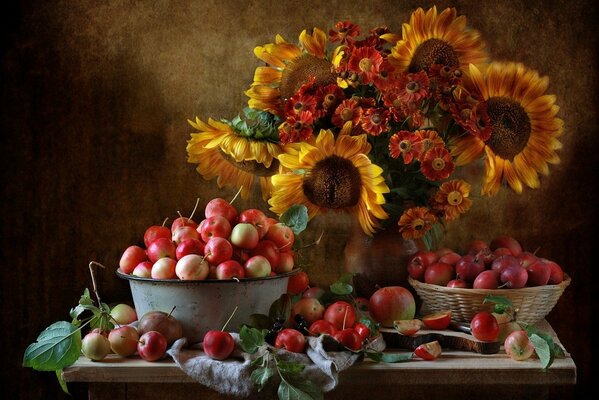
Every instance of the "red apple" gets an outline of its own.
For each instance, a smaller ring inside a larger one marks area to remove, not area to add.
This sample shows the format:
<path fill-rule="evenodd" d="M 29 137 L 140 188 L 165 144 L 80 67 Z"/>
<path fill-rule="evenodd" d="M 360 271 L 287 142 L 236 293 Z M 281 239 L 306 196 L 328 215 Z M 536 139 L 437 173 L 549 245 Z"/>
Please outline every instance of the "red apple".
<path fill-rule="evenodd" d="M 438 358 L 442 354 L 442 349 L 438 341 L 434 341 L 423 344 L 419 346 L 414 350 L 414 354 L 424 360 L 430 361 Z"/>
<path fill-rule="evenodd" d="M 159 331 L 166 339 L 166 341 L 169 346 L 176 340 L 183 336 L 183 329 L 181 324 L 175 317 L 168 313 L 157 310 L 151 311 L 144 314 L 139 321 L 137 329 L 140 335 L 150 331 Z"/>
<path fill-rule="evenodd" d="M 354 307 L 350 304 L 344 301 L 336 301 L 328 306 L 325 310 L 323 318 L 327 321 L 331 323 L 337 330 L 341 330 L 346 328 L 351 327 L 355 324 L 356 318 L 356 313 Z"/>
<path fill-rule="evenodd" d="M 462 257 L 457 253 L 452 251 L 441 256 L 438 260 L 439 263 L 444 263 L 452 266 L 456 264 L 459 260 Z"/>
<path fill-rule="evenodd" d="M 369 310 L 373 319 L 385 327 L 393 327 L 394 320 L 413 319 L 415 314 L 415 301 L 413 296 L 410 291 L 400 286 L 391 286 L 379 289 L 370 297 L 369 304 Z"/>
<path fill-rule="evenodd" d="M 181 259 L 184 256 L 190 254 L 204 255 L 204 250 L 205 244 L 201 241 L 197 239 L 186 239 L 181 241 L 176 248 L 176 256 L 177 260 Z"/>
<path fill-rule="evenodd" d="M 146 229 L 144 236 L 144 244 L 146 248 L 155 240 L 159 238 L 165 238 L 170 239 L 172 235 L 171 231 L 168 227 L 156 225 L 153 225 Z"/>
<path fill-rule="evenodd" d="M 528 279 L 528 271 L 520 266 L 509 266 L 502 270 L 500 274 L 500 281 L 505 284 L 507 288 L 515 289 L 522 288 L 525 286 Z"/>
<path fill-rule="evenodd" d="M 425 270 L 424 279 L 425 283 L 429 284 L 433 284 L 442 286 L 446 286 L 449 281 L 455 278 L 454 266 L 443 262 L 438 262 L 431 265 Z"/>
<path fill-rule="evenodd" d="M 258 232 L 261 239 L 266 235 L 268 228 L 267 218 L 265 214 L 261 211 L 257 209 L 248 209 L 241 212 L 238 219 L 240 223 L 249 223 L 255 226 Z"/>
<path fill-rule="evenodd" d="M 119 264 L 120 270 L 125 274 L 131 274 L 136 266 L 141 262 L 146 261 L 148 257 L 144 249 L 138 246 L 129 246 L 123 253 L 120 259 Z"/>
<path fill-rule="evenodd" d="M 272 268 L 276 270 L 280 261 L 280 254 L 279 250 L 277 246 L 274 242 L 265 239 L 260 241 L 255 248 L 250 251 L 250 255 L 253 256 L 259 255 L 265 257 L 269 262 Z"/>
<path fill-rule="evenodd" d="M 295 265 L 295 257 L 293 252 L 289 251 L 279 252 L 279 262 L 277 266 L 276 264 L 275 271 L 277 274 L 281 274 L 286 273 L 292 271 Z"/>
<path fill-rule="evenodd" d="M 176 247 L 171 238 L 159 238 L 151 242 L 146 251 L 148 257 L 154 264 L 158 259 L 166 257 L 174 259 L 176 258 Z"/>
<path fill-rule="evenodd" d="M 206 259 L 210 264 L 217 265 L 232 258 L 233 252 L 233 248 L 230 242 L 226 239 L 218 237 L 214 237 L 209 239 L 205 246 L 204 250 Z"/>
<path fill-rule="evenodd" d="M 548 284 L 552 285 L 561 283 L 564 279 L 564 273 L 562 269 L 558 264 L 553 261 L 545 259 L 540 259 L 544 262 L 550 267 L 551 271 L 550 277 L 548 281 Z"/>
<path fill-rule="evenodd" d="M 438 257 L 436 253 L 431 251 L 418 251 L 409 259 L 407 269 L 409 276 L 417 280 L 422 282 L 424 279 L 424 273 L 427 267 L 438 261 Z"/>
<path fill-rule="evenodd" d="M 217 360 L 223 360 L 228 358 L 232 353 L 235 347 L 235 343 L 233 338 L 229 332 L 216 330 L 212 330 L 205 333 L 202 344 L 204 352 L 211 358 Z"/>
<path fill-rule="evenodd" d="M 521 260 L 514 256 L 508 255 L 504 255 L 496 258 L 493 262 L 490 268 L 500 273 L 506 268 L 511 267 L 515 268 L 516 267 L 521 267 Z"/>
<path fill-rule="evenodd" d="M 309 283 L 309 278 L 306 272 L 300 271 L 294 275 L 290 276 L 288 282 L 287 293 L 294 295 L 298 295 L 304 293 L 308 289 Z"/>
<path fill-rule="evenodd" d="M 177 277 L 182 280 L 204 280 L 207 278 L 209 271 L 209 267 L 208 262 L 203 258 L 205 257 L 195 254 L 190 254 L 183 257 L 178 261 L 176 262 L 175 271 Z"/>
<path fill-rule="evenodd" d="M 174 279 L 177 277 L 175 269 L 177 263 L 174 259 L 168 258 L 161 258 L 155 262 L 152 267 L 151 274 L 151 279 Z"/>
<path fill-rule="evenodd" d="M 137 351 L 141 358 L 147 361 L 153 362 L 163 358 L 166 352 L 167 346 L 167 341 L 164 335 L 159 332 L 155 331 L 150 331 L 141 335 L 137 344 Z"/>
<path fill-rule="evenodd" d="M 208 218 L 217 215 L 225 217 L 229 222 L 233 226 L 236 222 L 238 213 L 234 206 L 233 206 L 227 201 L 221 198 L 215 198 L 208 202 L 205 208 L 205 217 Z"/>
<path fill-rule="evenodd" d="M 243 249 L 254 249 L 257 245 L 259 241 L 259 235 L 257 230 L 252 224 L 246 223 L 237 223 L 233 228 L 231 232 L 230 239 L 233 245 Z"/>
<path fill-rule="evenodd" d="M 299 353 L 303 352 L 305 348 L 305 339 L 304 335 L 300 332 L 294 329 L 290 328 L 286 328 L 279 332 L 275 340 L 275 348 L 284 348 L 289 351 Z"/>
<path fill-rule="evenodd" d="M 362 344 L 363 340 L 359 333 L 353 328 L 346 328 L 341 330 L 334 333 L 333 336 L 337 341 L 347 348 L 353 351 L 358 351 L 362 348 Z"/>
<path fill-rule="evenodd" d="M 508 248 L 513 256 L 518 256 L 522 252 L 522 248 L 520 244 L 517 240 L 512 237 L 508 236 L 499 236 L 491 241 L 490 245 L 490 249 L 494 251 L 495 249 L 500 248 Z"/>
<path fill-rule="evenodd" d="M 271 272 L 271 266 L 269 261 L 265 257 L 257 255 L 259 256 L 254 256 L 248 259 L 244 265 L 245 273 L 247 278 L 256 278 L 269 276 Z"/>
<path fill-rule="evenodd" d="M 480 273 L 485 270 L 485 266 L 482 260 L 477 259 L 475 256 L 468 254 L 462 257 L 461 257 L 455 265 L 456 276 L 461 279 L 467 282 L 473 282 L 478 275 Z"/>
<path fill-rule="evenodd" d="M 530 340 L 525 330 L 519 330 L 509 334 L 505 340 L 504 344 L 504 348 L 508 356 L 512 359 L 518 361 L 526 360 L 532 356 L 535 350 L 533 344 Z"/>
<path fill-rule="evenodd" d="M 467 247 L 467 253 L 475 256 L 481 252 L 487 249 L 489 249 L 489 245 L 484 240 L 476 239 L 471 241 Z"/>
<path fill-rule="evenodd" d="M 468 288 L 469 286 L 467 282 L 461 279 L 453 279 L 448 282 L 446 286 L 448 287 L 457 288 Z"/>
<path fill-rule="evenodd" d="M 360 336 L 363 342 L 371 336 L 371 331 L 369 327 L 363 323 L 361 322 L 356 322 L 353 328 Z"/>
<path fill-rule="evenodd" d="M 176 245 L 180 244 L 183 240 L 193 239 L 200 240 L 200 235 L 196 229 L 190 226 L 181 226 L 174 231 L 172 236 L 172 240 Z"/>
<path fill-rule="evenodd" d="M 140 263 L 133 269 L 132 275 L 143 278 L 151 278 L 151 268 L 152 270 L 153 263 L 149 261 L 144 261 Z"/>
<path fill-rule="evenodd" d="M 443 330 L 447 328 L 451 322 L 451 318 L 452 314 L 451 310 L 445 310 L 447 311 L 438 312 L 426 315 L 427 316 L 422 317 L 422 321 L 425 326 L 430 329 Z"/>
<path fill-rule="evenodd" d="M 311 334 L 317 336 L 323 334 L 327 334 L 333 336 L 336 331 L 335 327 L 329 322 L 323 319 L 321 319 L 316 321 L 311 324 L 308 330 Z"/>
<path fill-rule="evenodd" d="M 102 360 L 107 356 L 110 351 L 110 343 L 106 336 L 98 332 L 90 332 L 82 339 L 81 348 L 82 353 L 89 359 L 94 361 L 98 361 Z"/>
<path fill-rule="evenodd" d="M 527 286 L 541 286 L 546 285 L 549 281 L 551 274 L 551 267 L 546 263 L 542 260 L 538 259 L 538 260 L 529 265 L 526 269 L 528 273 L 528 277 Z"/>
<path fill-rule="evenodd" d="M 139 339 L 139 335 L 137 331 L 134 327 L 127 325 L 123 325 L 110 331 L 108 338 L 111 348 L 114 353 L 124 357 L 131 356 L 136 352 Z"/>
<path fill-rule="evenodd" d="M 499 273 L 494 270 L 487 270 L 480 273 L 476 278 L 473 283 L 472 287 L 475 289 L 497 289 L 499 285 Z"/>
<path fill-rule="evenodd" d="M 201 237 L 202 241 L 206 242 L 210 239 L 214 237 L 219 237 L 227 239 L 231 235 L 232 229 L 231 225 L 227 219 L 222 216 L 217 215 L 204 219 L 200 224 L 197 230 Z"/>
<path fill-rule="evenodd" d="M 497 340 L 499 333 L 499 325 L 495 317 L 490 312 L 486 311 L 482 311 L 476 314 L 475 314 L 471 321 L 470 325 L 472 334 L 477 340 L 485 342 L 494 342 Z"/>
<path fill-rule="evenodd" d="M 275 243 L 279 250 L 282 251 L 291 250 L 292 246 L 294 242 L 295 238 L 294 234 L 290 227 L 282 223 L 276 223 L 268 228 L 265 238 Z"/>
<path fill-rule="evenodd" d="M 314 298 L 320 300 L 326 292 L 326 290 L 320 287 L 315 286 L 307 288 L 303 293 L 302 296 L 304 298 Z"/>
<path fill-rule="evenodd" d="M 325 311 L 325 309 L 318 299 L 314 298 L 301 298 L 298 302 L 293 305 L 291 312 L 291 316 L 292 322 L 297 314 L 301 315 L 304 320 L 309 324 L 311 324 L 316 321 L 322 319 Z"/>
<path fill-rule="evenodd" d="M 246 273 L 244 267 L 238 262 L 234 260 L 227 260 L 217 265 L 215 272 L 216 279 L 223 280 L 227 280 L 235 278 L 242 279 L 246 277 Z"/>
<path fill-rule="evenodd" d="M 171 232 L 173 233 L 178 229 L 183 226 L 185 226 L 189 227 L 193 229 L 197 229 L 198 225 L 195 221 L 187 217 L 181 217 L 183 216 L 176 218 L 171 225 Z"/>
<path fill-rule="evenodd" d="M 517 256 L 517 257 L 520 261 L 521 266 L 525 268 L 528 268 L 528 266 L 538 261 L 538 257 L 532 253 L 524 251 Z"/>

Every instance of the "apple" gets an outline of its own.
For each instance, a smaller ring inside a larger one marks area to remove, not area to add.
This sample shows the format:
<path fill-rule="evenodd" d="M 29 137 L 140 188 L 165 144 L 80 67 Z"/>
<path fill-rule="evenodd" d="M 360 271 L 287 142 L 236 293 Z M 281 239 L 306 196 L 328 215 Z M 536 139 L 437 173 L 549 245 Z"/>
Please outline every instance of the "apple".
<path fill-rule="evenodd" d="M 344 301 L 336 301 L 328 306 L 325 310 L 323 317 L 323 319 L 329 322 L 338 330 L 342 330 L 348 327 L 352 327 L 355 323 L 356 319 L 356 313 L 354 307 L 350 304 Z"/>
<path fill-rule="evenodd" d="M 548 279 L 548 284 L 552 285 L 561 283 L 564 279 L 564 273 L 562 269 L 558 264 L 553 261 L 545 259 L 540 259 L 544 262 L 550 267 L 551 271 L 549 281 Z"/>
<path fill-rule="evenodd" d="M 528 266 L 538 261 L 538 257 L 532 253 L 524 251 L 522 251 L 517 257 L 520 261 L 521 266 L 525 268 L 528 268 Z"/>
<path fill-rule="evenodd" d="M 164 335 L 169 346 L 176 340 L 183 336 L 183 331 L 181 323 L 174 317 L 172 315 L 162 311 L 156 310 L 148 312 L 142 316 L 138 323 L 138 332 L 142 335 L 147 332 L 152 331 L 157 331 Z"/>
<path fill-rule="evenodd" d="M 353 328 L 360 336 L 363 342 L 371 336 L 371 331 L 369 327 L 365 324 L 361 322 L 356 322 Z"/>
<path fill-rule="evenodd" d="M 237 223 L 233 228 L 230 235 L 230 240 L 233 245 L 243 249 L 254 249 L 257 245 L 259 241 L 259 235 L 257 230 L 252 224 L 248 223 Z"/>
<path fill-rule="evenodd" d="M 320 287 L 315 286 L 307 288 L 302 294 L 302 298 L 314 298 L 319 300 L 326 294 L 326 290 Z"/>
<path fill-rule="evenodd" d="M 509 266 L 502 270 L 500 274 L 500 281 L 508 288 L 514 289 L 523 288 L 528 280 L 528 273 L 526 269 L 520 266 Z"/>
<path fill-rule="evenodd" d="M 514 256 L 508 255 L 504 255 L 498 257 L 492 262 L 491 269 L 501 273 L 505 268 L 512 267 L 514 268 L 517 267 L 521 268 L 521 260 Z"/>
<path fill-rule="evenodd" d="M 446 286 L 448 287 L 457 288 L 468 288 L 469 286 L 467 282 L 461 279 L 453 279 L 448 282 Z"/>
<path fill-rule="evenodd" d="M 110 311 L 110 315 L 113 320 L 119 325 L 127 325 L 132 323 L 137 320 L 137 315 L 135 309 L 127 304 L 121 303 L 114 306 Z"/>
<path fill-rule="evenodd" d="M 144 234 L 144 244 L 146 248 L 155 240 L 159 238 L 165 238 L 170 239 L 172 235 L 171 230 L 165 226 L 154 225 L 147 228 Z"/>
<path fill-rule="evenodd" d="M 391 286 L 378 289 L 370 298 L 369 303 L 369 310 L 373 319 L 385 327 L 393 327 L 394 320 L 410 319 L 414 319 L 416 305 L 412 293 L 408 290 L 400 286 Z"/>
<path fill-rule="evenodd" d="M 272 268 L 276 270 L 280 261 L 280 254 L 279 249 L 275 243 L 269 240 L 264 239 L 259 241 L 255 248 L 250 251 L 250 255 L 253 256 L 259 255 L 267 258 Z"/>
<path fill-rule="evenodd" d="M 135 267 L 141 262 L 146 261 L 148 257 L 144 249 L 138 246 L 129 246 L 123 253 L 120 259 L 119 263 L 120 271 L 126 274 L 131 274 Z"/>
<path fill-rule="evenodd" d="M 246 209 L 240 213 L 238 219 L 240 223 L 249 223 L 255 226 L 258 232 L 261 239 L 265 237 L 266 234 L 269 227 L 266 216 L 261 210 L 255 209 Z"/>
<path fill-rule="evenodd" d="M 203 257 L 196 254 L 190 254 L 183 257 L 178 261 L 176 262 L 175 271 L 177 277 L 182 280 L 205 280 L 208 275 L 209 271 L 209 267 L 208 263 Z"/>
<path fill-rule="evenodd" d="M 493 260 L 499 257 L 507 255 L 512 256 L 513 256 L 512 252 L 509 249 L 501 247 L 492 251 L 493 256 Z"/>
<path fill-rule="evenodd" d="M 187 217 L 183 217 L 181 216 L 177 218 L 176 218 L 171 225 L 171 231 L 173 234 L 181 227 L 185 226 L 189 227 L 193 229 L 197 229 L 198 225 L 195 221 Z"/>
<path fill-rule="evenodd" d="M 106 336 L 98 332 L 90 332 L 82 339 L 81 348 L 82 352 L 85 356 L 91 360 L 95 361 L 99 361 L 104 359 L 108 355 L 110 351 L 110 343 Z"/>
<path fill-rule="evenodd" d="M 246 277 L 251 278 L 257 278 L 269 276 L 271 272 L 271 266 L 269 260 L 262 256 L 258 255 L 252 257 L 247 260 L 244 266 Z"/>
<path fill-rule="evenodd" d="M 444 262 L 438 262 L 433 264 L 426 268 L 424 276 L 424 282 L 428 284 L 433 284 L 442 286 L 446 286 L 449 281 L 455 278 L 455 272 L 453 266 Z"/>
<path fill-rule="evenodd" d="M 451 251 L 439 257 L 438 262 L 448 264 L 452 266 L 456 264 L 462 256 L 455 252 Z"/>
<path fill-rule="evenodd" d="M 205 245 L 201 240 L 191 238 L 183 240 L 177 245 L 176 250 L 176 259 L 178 260 L 187 255 L 191 254 L 204 255 L 204 249 Z"/>
<path fill-rule="evenodd" d="M 225 360 L 231 355 L 235 347 L 235 341 L 229 332 L 216 330 L 209 330 L 204 336 L 202 344 L 204 352 L 211 358 L 217 360 Z"/>
<path fill-rule="evenodd" d="M 302 298 L 294 304 L 291 311 L 291 316 L 292 322 L 298 313 L 308 324 L 311 324 L 318 320 L 323 319 L 325 309 L 318 299 L 314 298 Z"/>
<path fill-rule="evenodd" d="M 177 246 L 183 241 L 189 239 L 193 239 L 200 240 L 200 235 L 197 230 L 190 226 L 181 226 L 174 231 L 172 236 L 172 240 Z"/>
<path fill-rule="evenodd" d="M 470 323 L 471 331 L 472 335 L 478 340 L 484 342 L 496 342 L 499 334 L 499 325 L 496 318 L 493 315 L 493 314 L 487 311 L 482 311 L 476 314 L 475 314 Z"/>
<path fill-rule="evenodd" d="M 308 289 L 309 285 L 309 278 L 307 272 L 301 271 L 294 275 L 290 276 L 288 281 L 287 292 L 292 295 L 298 295 L 304 293 Z"/>
<path fill-rule="evenodd" d="M 227 201 L 221 198 L 216 198 L 209 201 L 205 207 L 205 217 L 209 218 L 216 215 L 222 216 L 226 218 L 232 226 L 236 223 L 238 213 L 234 206 L 233 206 Z"/>
<path fill-rule="evenodd" d="M 152 267 L 151 274 L 151 279 L 177 279 L 176 271 L 176 267 L 177 261 L 173 259 L 169 258 L 161 258 L 155 262 Z"/>
<path fill-rule="evenodd" d="M 141 358 L 151 362 L 156 361 L 164 357 L 167 347 L 167 340 L 163 334 L 157 331 L 148 331 L 141 335 L 137 344 L 137 351 Z"/>
<path fill-rule="evenodd" d="M 447 328 L 451 322 L 451 318 L 452 314 L 451 310 L 442 311 L 426 315 L 422 318 L 422 322 L 427 328 L 437 330 L 443 330 Z"/>
<path fill-rule="evenodd" d="M 151 272 L 153 265 L 153 263 L 149 261 L 144 261 L 140 263 L 133 269 L 132 275 L 142 278 L 151 278 Z"/>
<path fill-rule="evenodd" d="M 467 253 L 475 256 L 481 252 L 482 251 L 489 249 L 489 246 L 486 241 L 479 239 L 475 239 L 471 241 L 467 247 Z"/>
<path fill-rule="evenodd" d="M 128 325 L 124 325 L 111 330 L 108 336 L 108 340 L 110 344 L 110 347 L 115 354 L 125 357 L 133 355 L 136 352 L 139 339 L 139 335 L 137 331 L 134 327 Z"/>
<path fill-rule="evenodd" d="M 526 360 L 532 356 L 535 350 L 533 344 L 524 330 L 520 330 L 510 333 L 507 337 L 504 342 L 504 348 L 508 356 L 512 359 L 518 361 Z"/>
<path fill-rule="evenodd" d="M 506 248 L 510 251 L 513 256 L 518 256 L 522 251 L 522 247 L 518 241 L 512 237 L 508 236 L 499 236 L 491 241 L 490 246 L 490 250 L 494 250 L 498 248 Z"/>
<path fill-rule="evenodd" d="M 422 282 L 424 279 L 424 273 L 427 267 L 438 261 L 437 253 L 430 251 L 418 251 L 409 259 L 407 267 L 407 271 L 410 277 L 417 280 Z"/>
<path fill-rule="evenodd" d="M 232 229 L 231 225 L 227 219 L 222 216 L 216 215 L 211 217 L 207 218 L 201 222 L 197 230 L 199 233 L 203 241 L 206 242 L 213 237 L 219 237 L 227 239 L 231 235 Z"/>
<path fill-rule="evenodd" d="M 217 278 L 216 274 L 216 270 L 217 266 L 215 265 L 209 265 L 209 271 L 207 279 L 212 279 L 216 280 Z"/>
<path fill-rule="evenodd" d="M 442 349 L 438 341 L 431 342 L 425 343 L 419 346 L 414 350 L 414 354 L 424 360 L 430 361 L 438 358 L 442 354 Z"/>
<path fill-rule="evenodd" d="M 223 280 L 229 280 L 235 278 L 242 279 L 246 277 L 246 273 L 244 267 L 238 262 L 234 260 L 227 260 L 217 265 L 215 272 L 216 279 Z"/>
<path fill-rule="evenodd" d="M 304 335 L 300 332 L 291 328 L 287 328 L 280 331 L 277 335 L 275 341 L 275 348 L 284 348 L 291 352 L 300 353 L 304 351 L 306 343 Z"/>
<path fill-rule="evenodd" d="M 155 263 L 158 259 L 166 257 L 173 259 L 177 258 L 176 257 L 176 247 L 170 237 L 168 238 L 159 238 L 150 243 L 146 251 L 147 255 L 151 262 Z"/>
<path fill-rule="evenodd" d="M 522 330 L 522 328 L 519 323 L 518 323 L 514 321 L 510 321 L 510 322 L 499 323 L 499 334 L 497 340 L 498 342 L 503 343 L 509 334 L 510 334 L 515 331 Z"/>
<path fill-rule="evenodd" d="M 353 351 L 358 351 L 362 348 L 362 344 L 363 340 L 359 333 L 353 328 L 345 328 L 334 333 L 333 336 L 337 341 L 347 348 Z"/>
<path fill-rule="evenodd" d="M 294 243 L 295 237 L 294 233 L 290 227 L 282 223 L 275 223 L 277 224 L 270 225 L 268 229 L 266 234 L 265 239 L 272 241 L 281 251 L 286 250 L 291 250 L 292 246 Z"/>
<path fill-rule="evenodd" d="M 422 327 L 423 324 L 421 320 L 417 319 L 408 319 L 404 320 L 398 320 L 394 321 L 394 328 L 401 334 L 407 336 L 411 336 L 418 332 Z"/>
<path fill-rule="evenodd" d="M 206 259 L 210 264 L 217 265 L 232 258 L 233 252 L 233 248 L 230 242 L 226 239 L 218 237 L 213 237 L 207 241 L 204 250 Z"/>
<path fill-rule="evenodd" d="M 275 271 L 278 274 L 282 274 L 287 273 L 292 271 L 295 265 L 295 254 L 291 251 L 279 252 L 279 262 L 277 266 L 276 264 Z"/>
<path fill-rule="evenodd" d="M 323 334 L 327 334 L 333 336 L 336 331 L 335 327 L 329 322 L 323 319 L 321 319 L 312 323 L 308 329 L 311 334 L 317 336 Z"/>
<path fill-rule="evenodd" d="M 467 282 L 473 282 L 478 275 L 480 273 L 485 270 L 485 266 L 482 260 L 480 260 L 473 255 L 467 254 L 459 259 L 455 266 L 456 276 L 461 279 Z"/>
<path fill-rule="evenodd" d="M 534 262 L 526 267 L 528 273 L 528 277 L 527 286 L 541 286 L 546 285 L 549 281 L 551 274 L 551 269 L 549 265 L 542 260 L 538 259 L 538 260 Z"/>
<path fill-rule="evenodd" d="M 499 273 L 494 270 L 485 270 L 478 275 L 474 281 L 472 287 L 475 289 L 497 289 L 499 285 Z"/>

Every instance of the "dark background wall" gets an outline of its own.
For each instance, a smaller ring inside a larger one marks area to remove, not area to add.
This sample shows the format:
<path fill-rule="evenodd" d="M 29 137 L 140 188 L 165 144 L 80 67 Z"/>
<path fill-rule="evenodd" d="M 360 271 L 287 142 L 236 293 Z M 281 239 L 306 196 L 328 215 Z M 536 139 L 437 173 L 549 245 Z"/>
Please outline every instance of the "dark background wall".
<path fill-rule="evenodd" d="M 23 1 L 2 6 L 1 117 L 2 230 L 0 252 L 0 304 L 2 311 L 2 392 L 10 398 L 63 398 L 53 375 L 21 368 L 22 352 L 49 323 L 67 318 L 83 289 L 91 285 L 87 265 L 93 259 L 111 267 L 100 274 L 100 289 L 108 302 L 130 299 L 129 287 L 112 272 L 124 247 L 140 241 L 145 228 L 181 211 L 189 214 L 198 196 L 204 205 L 212 196 L 232 197 L 234 190 L 218 190 L 214 182 L 205 182 L 186 161 L 185 147 L 190 131 L 186 118 L 233 117 L 245 104 L 244 90 L 250 84 L 257 63 L 252 47 L 271 41 L 277 32 L 294 42 L 302 29 L 315 26 L 327 29 L 338 20 L 351 19 L 366 30 L 383 24 L 398 32 L 416 6 L 431 6 L 434 2 L 398 1 L 352 2 L 207 0 L 167 2 L 87 1 Z M 504 189 L 495 198 L 479 198 L 469 216 L 449 226 L 446 244 L 456 246 L 473 238 L 489 239 L 498 234 L 512 234 L 531 250 L 541 246 L 541 255 L 559 262 L 572 277 L 572 284 L 548 318 L 577 364 L 580 386 L 589 384 L 592 352 L 590 325 L 595 303 L 591 293 L 596 265 L 595 235 L 598 195 L 595 174 L 598 169 L 597 80 L 597 8 L 592 0 L 580 1 L 479 2 L 481 1 L 436 2 L 437 7 L 456 6 L 483 35 L 494 59 L 520 61 L 551 77 L 550 93 L 556 93 L 566 127 L 561 163 L 542 179 L 542 188 L 519 196 Z M 330 284 L 342 271 L 343 244 L 348 234 L 349 219 L 323 218 L 312 222 L 308 236 L 326 230 L 325 243 L 310 254 L 308 270 L 315 284 Z M 266 208 L 266 204 L 256 198 L 239 205 Z M 76 398 L 85 395 L 84 386 L 72 385 Z M 575 396 L 572 389 L 560 393 Z"/>

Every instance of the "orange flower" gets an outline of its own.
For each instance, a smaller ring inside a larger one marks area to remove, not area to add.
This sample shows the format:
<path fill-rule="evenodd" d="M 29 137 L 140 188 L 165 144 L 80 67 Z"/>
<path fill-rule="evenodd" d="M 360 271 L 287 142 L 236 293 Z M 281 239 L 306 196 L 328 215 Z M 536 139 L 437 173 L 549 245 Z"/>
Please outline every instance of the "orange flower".
<path fill-rule="evenodd" d="M 290 115 L 284 123 L 279 128 L 279 138 L 282 143 L 290 143 L 308 140 L 312 135 L 313 131 L 312 122 L 313 124 L 313 117 L 311 113 L 307 111 L 302 111 L 297 114 Z"/>
<path fill-rule="evenodd" d="M 333 43 L 337 42 L 341 42 L 341 44 L 345 44 L 353 42 L 352 36 L 353 37 L 360 35 L 360 29 L 358 25 L 354 24 L 349 21 L 337 22 L 334 29 L 329 30 L 329 40 Z"/>
<path fill-rule="evenodd" d="M 357 74 L 361 79 L 362 83 L 367 84 L 371 83 L 378 76 L 379 70 L 383 62 L 383 58 L 379 52 L 373 47 L 362 47 L 354 49 L 349 60 L 348 65 L 349 70 Z"/>
<path fill-rule="evenodd" d="M 455 167 L 450 154 L 446 148 L 437 147 L 430 150 L 426 153 L 421 163 L 421 171 L 426 178 L 435 181 L 445 179 L 454 171 Z"/>
<path fill-rule="evenodd" d="M 363 114 L 360 122 L 363 130 L 374 136 L 379 136 L 383 132 L 388 131 L 389 112 L 383 108 L 368 108 L 364 114 Z"/>
<path fill-rule="evenodd" d="M 352 99 L 343 100 L 339 106 L 335 110 L 332 120 L 333 124 L 338 127 L 343 127 L 346 122 L 351 121 L 353 127 L 356 127 L 359 123 L 363 110 L 358 104 L 358 102 Z"/>
<path fill-rule="evenodd" d="M 415 239 L 422 238 L 427 231 L 432 228 L 432 226 L 437 220 L 436 216 L 432 214 L 428 208 L 424 207 L 413 207 L 404 211 L 404 212 L 400 218 L 398 224 L 400 228 L 399 230 L 405 239 Z"/>
<path fill-rule="evenodd" d="M 398 95 L 400 100 L 405 103 L 418 103 L 426 97 L 428 96 L 429 79 L 424 71 L 422 71 L 415 73 L 401 74 L 398 83 L 399 91 Z"/>
<path fill-rule="evenodd" d="M 443 140 L 436 131 L 430 130 L 418 130 L 413 133 L 419 138 L 417 146 L 418 153 L 416 157 L 419 161 L 423 160 L 426 153 L 430 150 L 434 148 L 444 148 L 445 144 Z"/>
<path fill-rule="evenodd" d="M 392 135 L 389 141 L 389 149 L 390 155 L 394 158 L 398 158 L 401 154 L 403 158 L 404 164 L 410 164 L 418 153 L 418 143 L 420 138 L 412 132 L 403 130 L 393 135 Z"/>
<path fill-rule="evenodd" d="M 434 206 L 435 209 L 444 210 L 445 219 L 448 221 L 454 220 L 469 210 L 472 204 L 472 200 L 468 198 L 471 187 L 468 183 L 462 180 L 457 179 L 445 182 L 441 185 L 434 198 L 435 205 Z"/>

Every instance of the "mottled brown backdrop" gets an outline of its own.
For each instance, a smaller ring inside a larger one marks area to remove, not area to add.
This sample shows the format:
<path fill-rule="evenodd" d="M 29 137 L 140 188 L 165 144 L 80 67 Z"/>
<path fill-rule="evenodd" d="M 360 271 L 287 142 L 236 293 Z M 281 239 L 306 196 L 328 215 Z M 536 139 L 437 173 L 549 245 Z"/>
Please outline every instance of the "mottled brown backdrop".
<path fill-rule="evenodd" d="M 245 105 L 244 89 L 250 84 L 257 62 L 252 47 L 272 40 L 276 32 L 293 41 L 302 29 L 314 26 L 327 28 L 339 20 L 351 19 L 366 29 L 383 24 L 398 32 L 415 7 L 436 4 L 430 1 L 263 1 L 207 0 L 203 1 L 24 1 L 2 6 L 2 94 L 1 119 L 2 227 L 0 304 L 2 308 L 2 392 L 10 398 L 37 399 L 63 397 L 53 375 L 21 368 L 22 352 L 48 324 L 67 317 L 83 289 L 91 284 L 86 264 L 93 259 L 112 267 L 101 275 L 101 291 L 108 302 L 129 299 L 129 288 L 112 272 L 124 247 L 139 241 L 145 228 L 181 211 L 188 214 L 198 196 L 205 202 L 215 196 L 233 196 L 233 190 L 219 191 L 213 182 L 205 182 L 186 161 L 185 147 L 190 131 L 186 118 L 233 116 Z M 589 384 L 592 353 L 590 324 L 595 302 L 591 296 L 597 265 L 594 233 L 598 196 L 594 177 L 598 167 L 597 82 L 597 9 L 593 1 L 486 1 L 436 2 L 438 7 L 455 6 L 482 33 L 495 59 L 520 61 L 551 77 L 550 92 L 556 94 L 566 126 L 561 164 L 542 180 L 542 188 L 519 196 L 503 189 L 495 199 L 480 199 L 467 217 L 450 227 L 446 243 L 453 246 L 475 237 L 489 239 L 500 233 L 518 237 L 529 250 L 541 247 L 541 254 L 561 263 L 574 281 L 549 318 L 578 367 L 580 383 Z M 315 284 L 328 284 L 341 273 L 342 250 L 348 227 L 347 219 L 323 218 L 312 223 L 308 236 L 326 228 L 326 240 L 310 254 L 308 270 Z M 266 208 L 259 198 L 240 205 Z M 84 387 L 71 385 L 77 399 L 85 394 Z"/>

